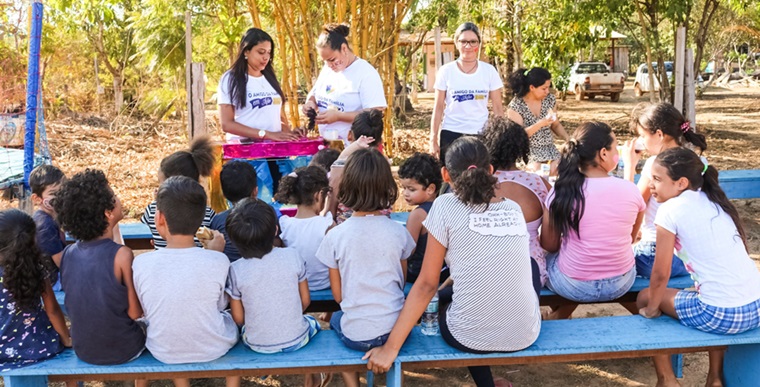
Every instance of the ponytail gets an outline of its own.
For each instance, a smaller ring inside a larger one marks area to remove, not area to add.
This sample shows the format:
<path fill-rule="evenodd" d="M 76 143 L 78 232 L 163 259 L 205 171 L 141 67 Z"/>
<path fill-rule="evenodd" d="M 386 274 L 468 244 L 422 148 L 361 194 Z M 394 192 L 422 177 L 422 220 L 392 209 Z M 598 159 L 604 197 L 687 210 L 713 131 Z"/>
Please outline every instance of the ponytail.
<path fill-rule="evenodd" d="M 329 191 L 329 181 L 324 169 L 318 166 L 309 166 L 296 169 L 295 171 L 282 177 L 279 184 L 277 193 L 274 195 L 274 199 L 284 204 L 306 205 L 310 205 L 314 204 L 314 195 L 318 192 L 325 192 Z"/>
<path fill-rule="evenodd" d="M 343 44 L 345 44 L 350 51 L 350 47 L 347 38 L 350 32 L 350 27 L 346 24 L 328 23 L 323 26 L 323 31 L 318 38 L 316 46 L 319 48 L 329 47 L 335 51 L 341 50 Z"/>
<path fill-rule="evenodd" d="M 731 217 L 742 240 L 748 253 L 746 232 L 745 231 L 740 217 L 736 208 L 730 201 L 725 193 L 720 187 L 718 177 L 719 174 L 716 168 L 708 165 L 703 176 L 703 181 L 700 189 L 705 193 L 710 201 L 716 204 L 727 214 Z"/>
<path fill-rule="evenodd" d="M 484 144 L 474 137 L 466 136 L 453 141 L 446 153 L 446 168 L 451 178 L 455 194 L 459 200 L 469 205 L 489 204 L 495 195 L 495 187 L 497 180 L 492 174 L 489 154 Z"/>
<path fill-rule="evenodd" d="M 530 85 L 536 88 L 543 85 L 552 78 L 551 73 L 546 69 L 539 67 L 535 67 L 531 69 L 520 68 L 509 75 L 507 83 L 514 96 L 523 98 L 530 90 Z"/>
<path fill-rule="evenodd" d="M 35 223 L 29 215 L 17 209 L 11 209 L 0 212 L 0 259 L 3 271 L 2 279 L 4 288 L 8 290 L 14 301 L 18 311 L 30 311 L 39 306 L 41 296 L 44 290 L 45 271 L 43 265 L 43 255 L 35 242 L 36 227 Z"/>
<path fill-rule="evenodd" d="M 707 149 L 707 145 L 705 136 L 694 131 L 691 127 L 691 123 L 686 120 L 679 110 L 669 103 L 665 102 L 641 106 L 637 106 L 632 113 L 632 120 L 631 127 L 636 131 L 636 123 L 651 133 L 655 133 L 658 129 L 665 135 L 672 137 L 679 146 L 684 146 L 687 142 L 700 151 L 696 152 L 700 154 Z"/>
<path fill-rule="evenodd" d="M 163 159 L 160 165 L 160 170 L 165 178 L 176 176 L 185 176 L 197 181 L 203 176 L 209 176 L 213 167 L 214 161 L 214 156 L 213 147 L 209 136 L 199 136 L 193 140 L 188 151 L 178 151 Z"/>

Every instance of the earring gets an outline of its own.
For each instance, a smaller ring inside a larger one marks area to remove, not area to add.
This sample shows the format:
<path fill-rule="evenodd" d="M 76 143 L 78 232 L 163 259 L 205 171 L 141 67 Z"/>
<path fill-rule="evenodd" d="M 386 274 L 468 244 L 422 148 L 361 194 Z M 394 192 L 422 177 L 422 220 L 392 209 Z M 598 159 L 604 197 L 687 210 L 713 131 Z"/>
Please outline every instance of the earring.
<path fill-rule="evenodd" d="M 246 56 L 243 58 L 246 60 L 249 58 Z"/>

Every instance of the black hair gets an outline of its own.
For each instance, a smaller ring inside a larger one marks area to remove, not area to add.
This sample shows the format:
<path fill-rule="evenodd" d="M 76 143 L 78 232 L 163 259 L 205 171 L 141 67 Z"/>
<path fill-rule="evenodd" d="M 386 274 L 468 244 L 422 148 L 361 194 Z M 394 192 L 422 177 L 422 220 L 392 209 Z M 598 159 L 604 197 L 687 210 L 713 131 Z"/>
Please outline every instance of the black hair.
<path fill-rule="evenodd" d="M 60 184 L 65 178 L 65 174 L 58 168 L 52 165 L 40 165 L 32 170 L 29 179 L 29 185 L 32 193 L 41 197 L 44 191 L 50 186 Z"/>
<path fill-rule="evenodd" d="M 164 158 L 160 164 L 160 170 L 165 178 L 176 176 L 185 176 L 197 181 L 203 176 L 209 176 L 213 167 L 214 161 L 214 153 L 210 138 L 207 136 L 199 136 L 194 139 L 191 144 L 189 150 L 178 151 Z"/>
<path fill-rule="evenodd" d="M 355 116 L 350 129 L 353 134 L 354 140 L 358 140 L 361 135 L 374 138 L 374 141 L 368 145 L 375 147 L 382 143 L 383 127 L 384 129 L 383 115 L 382 111 L 375 109 L 371 109 L 362 111 Z"/>
<path fill-rule="evenodd" d="M 530 145 L 528 135 L 522 126 L 505 117 L 493 116 L 487 122 L 484 129 L 482 138 L 485 145 L 489 149 L 491 163 L 495 169 L 503 170 L 507 170 L 515 166 L 517 162 L 521 160 L 527 164 L 529 159 Z"/>
<path fill-rule="evenodd" d="M 160 186 L 156 198 L 156 202 L 157 210 L 161 212 L 165 218 L 170 235 L 194 235 L 202 224 L 206 211 L 206 205 L 207 197 L 204 188 L 196 181 L 184 176 L 173 176 L 164 181 Z"/>
<path fill-rule="evenodd" d="M 437 193 L 442 184 L 441 165 L 438 159 L 431 155 L 426 153 L 416 152 L 399 167 L 398 174 L 399 178 L 406 179 L 413 179 L 425 188 L 433 184 Z"/>
<path fill-rule="evenodd" d="M 611 150 L 615 146 L 611 128 L 607 124 L 595 121 L 582 123 L 576 130 L 572 137 L 563 147 L 558 169 L 558 177 L 554 186 L 554 198 L 549 208 L 551 222 L 561 235 L 566 235 L 572 230 L 579 236 L 579 227 L 580 221 L 585 211 L 585 196 L 583 190 L 586 177 L 582 171 L 597 164 L 596 158 L 601 149 Z"/>
<path fill-rule="evenodd" d="M 35 240 L 36 230 L 36 225 L 33 219 L 27 214 L 17 209 L 0 211 L 0 262 L 2 266 L 2 285 L 11 295 L 16 305 L 16 309 L 22 311 L 30 311 L 40 305 L 40 298 L 44 290 L 45 273 L 43 263 L 43 254 L 40 250 Z"/>
<path fill-rule="evenodd" d="M 478 139 L 472 136 L 463 136 L 454 141 L 447 150 L 446 155 L 445 165 L 451 179 L 455 194 L 464 203 L 471 205 L 489 204 L 495 194 L 495 186 L 497 180 L 490 171 L 491 166 L 489 153 L 484 144 Z"/>
<path fill-rule="evenodd" d="M 309 164 L 310 165 L 315 165 L 321 167 L 327 171 L 329 171 L 332 165 L 339 157 L 340 153 L 337 149 L 329 148 L 325 148 L 318 151 L 313 157 Z"/>
<path fill-rule="evenodd" d="M 524 97 L 530 90 L 530 86 L 537 87 L 543 86 L 548 81 L 552 79 L 551 73 L 546 69 L 539 67 L 535 67 L 531 69 L 520 68 L 509 75 L 508 82 L 507 80 L 510 89 L 515 96 Z"/>
<path fill-rule="evenodd" d="M 229 237 L 232 242 L 244 258 L 261 258 L 272 250 L 275 238 L 275 234 L 277 229 L 277 219 L 273 208 L 260 199 L 252 198 L 247 198 L 240 201 L 231 211 L 226 221 L 226 230 Z"/>
<path fill-rule="evenodd" d="M 350 32 L 350 27 L 346 24 L 328 23 L 323 26 L 323 30 L 318 39 L 316 45 L 318 48 L 329 47 L 333 50 L 341 50 L 343 44 L 345 44 L 350 51 L 350 47 L 347 38 Z"/>
<path fill-rule="evenodd" d="M 641 108 L 635 115 L 639 125 L 651 133 L 655 133 L 658 129 L 664 134 L 673 138 L 679 146 L 683 146 L 685 142 L 691 143 L 694 147 L 698 148 L 700 153 L 707 149 L 707 145 L 705 136 L 694 131 L 679 110 L 669 103 L 666 102 L 654 103 Z"/>
<path fill-rule="evenodd" d="M 456 41 L 461 34 L 466 31 L 470 31 L 474 33 L 477 37 L 479 42 L 481 39 L 481 35 L 479 29 L 474 23 L 470 22 L 465 22 L 460 25 L 456 30 L 454 34 L 454 40 Z"/>
<path fill-rule="evenodd" d="M 318 166 L 309 166 L 299 168 L 290 174 L 285 175 L 280 179 L 278 190 L 273 199 L 285 204 L 306 205 L 312 205 L 314 202 L 314 195 L 318 192 L 322 192 L 325 194 L 330 190 L 329 181 L 325 170 Z"/>
<path fill-rule="evenodd" d="M 730 216 L 734 223 L 739 234 L 747 250 L 747 241 L 746 234 L 741 219 L 737 210 L 720 187 L 718 177 L 719 174 L 716 168 L 710 165 L 706 166 L 700 157 L 695 153 L 688 149 L 680 147 L 676 147 L 665 150 L 657 155 L 655 162 L 664 168 L 667 172 L 669 178 L 673 180 L 677 180 L 683 177 L 689 181 L 689 189 L 694 190 L 700 190 L 705 193 L 710 201 L 714 203 Z"/>
<path fill-rule="evenodd" d="M 233 203 L 235 203 L 245 198 L 251 197 L 257 186 L 257 174 L 255 169 L 249 162 L 242 160 L 232 160 L 224 165 L 220 173 L 220 181 L 223 194 L 226 199 Z"/>
<path fill-rule="evenodd" d="M 105 233 L 109 225 L 105 212 L 115 209 L 116 198 L 105 175 L 101 170 L 93 169 L 87 169 L 84 171 L 76 174 L 70 179 L 64 182 L 52 202 L 53 207 L 57 214 L 57 219 L 63 229 L 67 231 L 78 240 L 87 241 L 96 239 Z"/>
<path fill-rule="evenodd" d="M 274 70 L 275 45 L 273 40 L 269 34 L 262 30 L 257 28 L 250 28 L 246 32 L 241 40 L 237 57 L 230 70 L 229 83 L 228 89 L 234 106 L 241 109 L 248 103 L 247 91 L 248 71 L 247 53 L 255 46 L 262 42 L 267 41 L 271 43 L 271 49 L 270 58 L 266 66 L 261 72 L 265 79 L 280 96 L 284 104 L 286 98 L 279 82 L 276 77 Z"/>
<path fill-rule="evenodd" d="M 391 208 L 398 197 L 398 187 L 393 176 L 388 160 L 376 149 L 371 147 L 358 150 L 349 156 L 346 162 L 339 188 L 338 201 L 355 211 L 364 211 L 368 212 Z"/>

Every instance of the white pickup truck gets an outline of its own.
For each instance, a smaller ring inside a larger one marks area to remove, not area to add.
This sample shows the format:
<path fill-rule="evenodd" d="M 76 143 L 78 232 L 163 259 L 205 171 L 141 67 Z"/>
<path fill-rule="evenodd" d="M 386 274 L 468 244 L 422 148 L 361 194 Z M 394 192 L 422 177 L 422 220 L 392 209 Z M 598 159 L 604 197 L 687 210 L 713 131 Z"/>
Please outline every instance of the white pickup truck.
<path fill-rule="evenodd" d="M 626 80 L 624 73 L 612 73 L 606 64 L 599 62 L 580 62 L 574 64 L 571 68 L 569 81 L 567 91 L 575 94 L 577 100 L 582 100 L 586 97 L 592 99 L 599 95 L 610 96 L 612 102 L 618 102 Z"/>

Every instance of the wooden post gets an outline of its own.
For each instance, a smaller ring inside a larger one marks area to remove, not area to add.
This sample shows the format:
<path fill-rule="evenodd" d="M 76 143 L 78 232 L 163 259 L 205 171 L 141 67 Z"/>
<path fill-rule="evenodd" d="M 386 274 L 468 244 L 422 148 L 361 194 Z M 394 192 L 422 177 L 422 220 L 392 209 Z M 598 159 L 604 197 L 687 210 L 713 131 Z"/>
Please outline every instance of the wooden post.
<path fill-rule="evenodd" d="M 417 94 L 418 93 L 417 86 L 417 73 L 418 61 L 419 53 L 413 53 L 412 56 L 411 65 L 412 67 L 411 72 L 412 72 L 411 76 L 412 80 L 411 101 L 414 105 L 418 103 Z"/>
<path fill-rule="evenodd" d="M 684 81 L 685 61 L 686 31 L 685 26 L 678 26 L 676 33 L 675 67 L 674 71 L 675 75 L 674 105 L 679 111 L 684 112 Z"/>
<path fill-rule="evenodd" d="M 685 51 L 685 73 L 686 85 L 684 106 L 683 109 L 684 115 L 691 125 L 692 129 L 696 130 L 696 110 L 695 105 L 696 93 L 695 82 L 696 74 L 694 74 L 694 50 L 690 48 Z"/>
<path fill-rule="evenodd" d="M 101 113 L 101 105 L 100 96 L 105 93 L 104 92 L 99 80 L 98 57 L 99 56 L 95 55 L 94 60 L 95 79 L 96 87 L 96 99 L 97 109 L 99 116 Z"/>
<path fill-rule="evenodd" d="M 189 120 L 192 124 L 190 139 L 199 136 L 207 134 L 207 129 L 205 123 L 205 90 L 204 63 L 192 63 L 191 102 L 191 110 Z"/>
<path fill-rule="evenodd" d="M 436 26 L 434 30 L 434 34 L 435 62 L 435 67 L 436 73 L 442 64 L 442 60 L 441 55 L 442 51 L 441 42 L 441 28 Z"/>
<path fill-rule="evenodd" d="M 188 137 L 191 141 L 193 137 L 193 120 L 192 91 L 192 40 L 191 17 L 190 11 L 185 11 L 185 22 L 186 32 L 185 36 L 186 70 L 186 87 L 187 113 L 187 119 Z"/>

